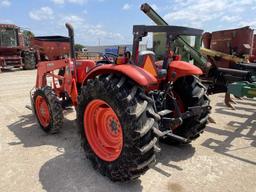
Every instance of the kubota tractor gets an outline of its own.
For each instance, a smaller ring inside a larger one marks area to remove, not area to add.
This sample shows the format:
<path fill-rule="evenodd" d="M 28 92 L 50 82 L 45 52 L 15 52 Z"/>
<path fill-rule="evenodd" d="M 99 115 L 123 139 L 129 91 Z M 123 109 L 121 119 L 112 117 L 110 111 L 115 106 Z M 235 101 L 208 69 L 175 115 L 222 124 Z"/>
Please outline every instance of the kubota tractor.
<path fill-rule="evenodd" d="M 172 46 L 171 39 L 179 35 L 194 35 L 203 32 L 197 29 L 169 26 L 134 26 L 133 54 L 131 59 L 129 53 L 124 54 L 124 57 L 117 57 L 114 62 L 100 63 L 89 60 L 76 60 L 74 52 L 74 38 L 73 27 L 69 24 L 65 24 L 69 31 L 71 51 L 71 58 L 60 60 L 44 62 L 39 62 L 37 70 L 37 76 L 35 88 L 31 92 L 31 99 L 34 112 L 40 126 L 46 133 L 56 133 L 61 129 L 63 120 L 63 110 L 69 106 L 75 106 L 77 113 L 77 120 L 81 134 L 82 146 L 88 159 L 99 172 L 114 181 L 125 181 L 137 178 L 148 170 L 150 165 L 155 162 L 155 152 L 160 151 L 156 144 L 159 137 L 169 142 L 179 142 L 188 143 L 199 136 L 206 126 L 210 109 L 209 102 L 205 88 L 196 76 L 203 74 L 201 70 L 192 64 L 180 61 L 178 56 L 171 54 Z M 139 42 L 149 32 L 161 32 L 167 34 L 167 50 L 163 62 L 155 62 L 153 51 L 139 51 Z"/>

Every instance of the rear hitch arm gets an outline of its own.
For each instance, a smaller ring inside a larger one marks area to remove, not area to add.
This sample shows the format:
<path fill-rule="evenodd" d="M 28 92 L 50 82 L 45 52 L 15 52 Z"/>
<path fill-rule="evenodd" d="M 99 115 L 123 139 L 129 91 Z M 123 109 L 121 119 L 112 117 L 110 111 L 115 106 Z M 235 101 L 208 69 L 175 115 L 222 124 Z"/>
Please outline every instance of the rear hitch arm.
<path fill-rule="evenodd" d="M 172 130 L 164 131 L 163 132 L 156 128 L 153 129 L 155 130 L 153 130 L 156 135 L 161 138 L 161 137 L 163 138 L 167 136 L 168 136 L 177 141 L 184 142 L 182 143 L 187 143 L 189 140 L 185 138 L 172 133 Z"/>

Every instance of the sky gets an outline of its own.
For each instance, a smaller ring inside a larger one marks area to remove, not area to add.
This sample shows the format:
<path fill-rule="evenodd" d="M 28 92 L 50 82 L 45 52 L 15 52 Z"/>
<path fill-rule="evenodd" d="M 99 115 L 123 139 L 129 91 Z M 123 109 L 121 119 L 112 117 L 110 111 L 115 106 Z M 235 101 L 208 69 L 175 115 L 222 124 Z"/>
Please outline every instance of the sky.
<path fill-rule="evenodd" d="M 132 44 L 132 26 L 136 24 L 153 25 L 151 21 L 140 9 L 141 3 L 148 3 L 171 25 L 178 25 L 203 29 L 205 31 L 212 31 L 249 26 L 256 30 L 256 0 L 164 0 L 152 0 L 150 1 L 142 0 L 54 0 L 0 0 L 0 23 L 12 23 L 22 28 L 31 30 L 36 36 L 45 35 L 68 35 L 64 26 L 65 22 L 69 22 L 74 25 L 75 33 L 75 39 L 76 43 L 80 43 L 86 45 L 97 45 Z"/>

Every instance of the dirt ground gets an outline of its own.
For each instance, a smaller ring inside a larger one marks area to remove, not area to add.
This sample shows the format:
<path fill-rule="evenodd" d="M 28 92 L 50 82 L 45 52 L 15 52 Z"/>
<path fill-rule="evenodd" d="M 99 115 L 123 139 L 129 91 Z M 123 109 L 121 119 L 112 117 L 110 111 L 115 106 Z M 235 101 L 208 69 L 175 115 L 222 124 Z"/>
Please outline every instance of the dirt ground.
<path fill-rule="evenodd" d="M 218 124 L 209 124 L 204 134 L 190 145 L 176 147 L 161 144 L 162 151 L 158 156 L 158 163 L 137 181 L 125 183 L 113 183 L 93 170 L 89 162 L 85 157 L 81 148 L 75 120 L 75 112 L 65 114 L 65 123 L 60 135 L 47 135 L 38 128 L 30 112 L 24 106 L 30 103 L 29 92 L 35 81 L 36 71 L 27 71 L 18 70 L 10 72 L 0 73 L 0 164 L 0 192 L 35 192 L 39 191 L 58 192 L 71 192 L 75 191 L 92 192 L 110 192 L 123 191 L 136 192 L 140 191 L 177 192 L 193 191 L 198 192 L 202 191 L 213 192 L 221 191 L 240 192 L 256 192 L 256 100 L 245 99 L 237 100 L 236 111 L 226 108 L 223 104 L 223 94 L 211 96 L 213 109 L 212 116 Z"/>

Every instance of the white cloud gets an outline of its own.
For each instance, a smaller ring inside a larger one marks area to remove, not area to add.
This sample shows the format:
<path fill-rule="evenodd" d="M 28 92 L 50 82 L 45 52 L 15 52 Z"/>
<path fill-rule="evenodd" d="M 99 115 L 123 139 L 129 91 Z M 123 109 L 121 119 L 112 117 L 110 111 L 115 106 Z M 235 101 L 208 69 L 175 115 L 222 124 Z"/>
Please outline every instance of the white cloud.
<path fill-rule="evenodd" d="M 156 4 L 152 4 L 151 6 L 155 11 L 159 10 L 158 6 Z"/>
<path fill-rule="evenodd" d="M 83 4 L 87 2 L 87 0 L 67 0 L 68 2 L 76 4 Z"/>
<path fill-rule="evenodd" d="M 40 21 L 41 20 L 45 20 L 52 19 L 54 18 L 54 14 L 52 9 L 49 7 L 41 7 L 40 9 L 31 11 L 29 13 L 30 18 L 36 20 Z"/>
<path fill-rule="evenodd" d="M 249 21 L 243 21 L 239 22 L 240 26 L 244 27 L 245 26 L 250 26 L 252 28 L 256 28 L 256 20 L 253 20 Z"/>
<path fill-rule="evenodd" d="M 51 0 L 53 3 L 58 4 L 64 4 L 65 2 L 65 0 Z"/>
<path fill-rule="evenodd" d="M 178 4 L 182 6 L 186 6 L 191 4 L 192 2 L 193 4 L 193 0 L 175 0 L 175 3 L 173 4 Z"/>
<path fill-rule="evenodd" d="M 9 24 L 14 23 L 12 20 L 0 18 L 0 23 Z"/>
<path fill-rule="evenodd" d="M 231 22 L 235 22 L 236 20 L 236 22 L 242 19 L 241 18 L 240 16 L 228 16 L 226 15 L 222 17 L 221 20 L 222 21 Z"/>
<path fill-rule="evenodd" d="M 67 16 L 62 17 L 62 18 L 60 21 L 59 19 L 60 25 L 62 25 L 66 22 L 70 23 L 76 28 L 82 27 L 84 23 L 84 19 L 76 15 L 69 15 Z"/>
<path fill-rule="evenodd" d="M 79 5 L 86 3 L 87 3 L 88 0 L 51 0 L 53 3 L 61 5 L 61 4 L 65 4 L 65 2 L 76 4 L 81 4 Z"/>
<path fill-rule="evenodd" d="M 219 16 L 219 12 L 225 10 L 225 6 L 226 6 L 225 0 L 221 1 L 217 3 L 214 1 L 203 0 L 199 0 L 196 4 L 193 3 L 189 0 L 190 1 L 181 2 L 181 6 L 186 6 L 186 8 L 171 12 L 165 15 L 164 18 L 171 23 L 171 22 L 175 20 L 179 20 L 198 21 L 196 22 L 202 21 L 206 21 L 211 20 Z"/>
<path fill-rule="evenodd" d="M 115 43 L 119 41 L 119 42 L 125 38 L 119 33 L 113 32 L 106 30 L 104 26 L 99 24 L 92 24 L 88 23 L 85 19 L 77 15 L 71 14 L 73 15 L 60 15 L 56 16 L 57 24 L 56 28 L 57 27 L 56 31 L 62 31 L 65 33 L 64 23 L 68 22 L 73 25 L 75 33 L 76 41 L 78 42 L 85 43 L 85 44 L 89 42 L 97 42 L 100 38 L 102 42 L 107 42 L 111 43 L 115 42 Z"/>
<path fill-rule="evenodd" d="M 131 5 L 127 3 L 123 5 L 122 10 L 129 10 L 131 7 Z"/>
<path fill-rule="evenodd" d="M 123 36 L 119 33 L 107 32 L 109 31 L 104 30 L 103 26 L 101 25 L 92 25 L 88 26 L 88 34 L 92 36 L 97 36 L 97 38 L 101 38 L 105 39 L 103 38 L 116 39 L 123 39 Z"/>
<path fill-rule="evenodd" d="M 235 1 L 233 2 L 239 5 L 251 5 L 256 2 L 254 1 L 256 0 L 242 0 L 238 1 Z"/>
<path fill-rule="evenodd" d="M 0 0 L 0 6 L 3 7 L 9 7 L 11 5 L 11 1 L 9 0 Z"/>
<path fill-rule="evenodd" d="M 206 0 L 198 0 L 195 4 L 195 0 L 175 0 L 175 4 L 174 7 L 166 5 L 170 11 L 165 16 L 164 14 L 164 19 L 171 24 L 175 23 L 176 24 L 185 23 L 189 25 L 194 22 L 198 26 L 203 26 L 207 21 L 207 23 L 213 20 L 219 19 L 220 21 L 227 22 L 233 22 L 241 18 L 237 15 L 247 10 L 250 6 L 255 4 L 256 0 L 242 0 L 238 1 L 230 0 L 216 0 L 212 1 Z M 229 14 L 234 16 L 224 16 Z"/>

